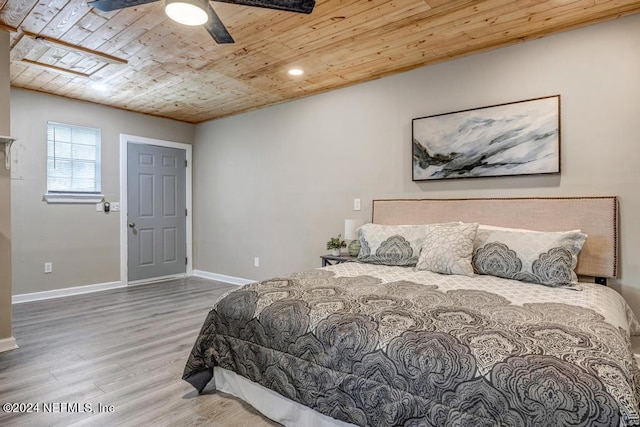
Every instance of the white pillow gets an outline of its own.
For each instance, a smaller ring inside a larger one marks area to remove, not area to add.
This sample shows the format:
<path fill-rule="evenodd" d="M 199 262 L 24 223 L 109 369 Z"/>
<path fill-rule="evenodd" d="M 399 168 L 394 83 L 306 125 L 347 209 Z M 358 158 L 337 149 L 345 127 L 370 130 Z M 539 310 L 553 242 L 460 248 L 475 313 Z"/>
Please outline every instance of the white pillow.
<path fill-rule="evenodd" d="M 472 258 L 475 238 L 478 227 L 478 223 L 463 223 L 452 225 L 442 225 L 436 224 L 427 226 L 421 252 L 416 267 L 419 270 L 427 270 L 438 273 L 447 274 L 456 274 L 460 275 L 473 276 L 474 272 L 472 265 Z"/>
<path fill-rule="evenodd" d="M 472 264 L 476 273 L 541 284 L 553 287 L 570 287 L 576 289 L 581 289 L 577 282 L 577 276 L 574 270 L 577 264 L 577 257 L 588 236 L 579 230 L 574 230 L 563 232 L 545 232 L 480 225 L 477 232 Z"/>

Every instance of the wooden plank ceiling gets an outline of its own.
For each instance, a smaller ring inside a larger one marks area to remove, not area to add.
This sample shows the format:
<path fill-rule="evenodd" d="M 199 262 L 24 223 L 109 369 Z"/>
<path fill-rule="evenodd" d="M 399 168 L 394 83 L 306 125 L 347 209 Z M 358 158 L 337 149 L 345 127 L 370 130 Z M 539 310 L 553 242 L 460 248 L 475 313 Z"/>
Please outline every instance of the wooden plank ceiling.
<path fill-rule="evenodd" d="M 107 13 L 88 7 L 84 0 L 0 0 L 0 27 L 11 32 L 11 86 L 49 93 L 192 123 L 197 123 L 271 105 L 470 54 L 556 33 L 640 11 L 640 1 L 622 0 L 392 0 L 319 0 L 312 14 L 306 15 L 212 2 L 213 7 L 237 43 L 217 46 L 203 27 L 185 27 L 167 18 L 161 1 Z M 300 77 L 290 77 L 286 71 L 293 66 L 302 67 L 305 73 Z M 98 91 L 93 85 L 98 82 L 107 85 L 108 91 Z"/>

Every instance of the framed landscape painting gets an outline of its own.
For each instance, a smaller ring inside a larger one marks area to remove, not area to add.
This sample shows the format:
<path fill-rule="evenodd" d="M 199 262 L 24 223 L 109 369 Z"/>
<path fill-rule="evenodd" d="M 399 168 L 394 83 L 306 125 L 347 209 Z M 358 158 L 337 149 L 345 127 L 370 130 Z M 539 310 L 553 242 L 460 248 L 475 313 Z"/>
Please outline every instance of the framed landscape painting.
<path fill-rule="evenodd" d="M 560 95 L 528 100 L 413 119 L 412 123 L 413 181 L 461 178 L 543 174 L 560 174 Z"/>

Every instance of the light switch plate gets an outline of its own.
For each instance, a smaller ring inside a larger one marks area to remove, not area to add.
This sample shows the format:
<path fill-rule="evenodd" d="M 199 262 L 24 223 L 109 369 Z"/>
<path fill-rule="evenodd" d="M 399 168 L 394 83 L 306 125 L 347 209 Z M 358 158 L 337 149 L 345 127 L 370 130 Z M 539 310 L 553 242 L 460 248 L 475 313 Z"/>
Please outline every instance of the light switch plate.
<path fill-rule="evenodd" d="M 354 211 L 360 211 L 361 209 L 361 202 L 359 198 L 355 198 L 354 201 Z"/>

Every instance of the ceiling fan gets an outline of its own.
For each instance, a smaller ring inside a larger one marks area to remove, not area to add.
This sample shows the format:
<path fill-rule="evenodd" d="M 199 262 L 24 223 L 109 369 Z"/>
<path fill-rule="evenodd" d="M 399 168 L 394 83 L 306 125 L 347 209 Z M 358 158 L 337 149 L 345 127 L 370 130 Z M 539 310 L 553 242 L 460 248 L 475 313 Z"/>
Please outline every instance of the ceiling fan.
<path fill-rule="evenodd" d="M 207 0 L 165 0 L 165 12 L 173 19 L 186 25 L 203 25 L 218 44 L 234 43 L 234 40 Z M 277 10 L 308 14 L 312 12 L 315 6 L 315 0 L 215 0 L 220 2 L 248 6 L 260 7 Z M 88 2 L 88 5 L 105 12 L 117 10 L 133 6 L 154 2 L 159 0 L 95 0 Z M 194 18 L 192 21 L 186 18 Z"/>

